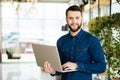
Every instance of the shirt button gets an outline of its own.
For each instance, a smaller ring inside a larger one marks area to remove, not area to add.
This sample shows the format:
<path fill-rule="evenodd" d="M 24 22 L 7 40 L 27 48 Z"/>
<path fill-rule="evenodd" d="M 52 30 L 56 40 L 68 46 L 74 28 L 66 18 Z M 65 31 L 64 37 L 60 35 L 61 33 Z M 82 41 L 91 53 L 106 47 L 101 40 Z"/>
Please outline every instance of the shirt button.
<path fill-rule="evenodd" d="M 71 59 L 73 59 L 73 56 L 71 56 Z"/>

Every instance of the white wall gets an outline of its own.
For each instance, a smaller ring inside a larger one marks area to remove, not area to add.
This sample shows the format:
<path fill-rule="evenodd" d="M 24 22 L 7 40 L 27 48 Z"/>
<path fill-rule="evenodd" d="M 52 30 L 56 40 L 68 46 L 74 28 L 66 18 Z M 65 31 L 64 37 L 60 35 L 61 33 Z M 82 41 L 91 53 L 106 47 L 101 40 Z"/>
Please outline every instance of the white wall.
<path fill-rule="evenodd" d="M 1 38 L 2 32 L 1 34 L 2 29 L 1 18 L 1 1 L 0 4 L 0 50 L 1 48 Z"/>

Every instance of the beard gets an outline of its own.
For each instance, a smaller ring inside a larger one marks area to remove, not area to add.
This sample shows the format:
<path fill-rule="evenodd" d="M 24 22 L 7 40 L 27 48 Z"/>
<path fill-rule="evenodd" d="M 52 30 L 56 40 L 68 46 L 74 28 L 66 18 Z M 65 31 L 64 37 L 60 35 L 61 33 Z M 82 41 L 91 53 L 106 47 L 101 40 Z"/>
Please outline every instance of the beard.
<path fill-rule="evenodd" d="M 71 32 L 76 32 L 80 29 L 82 24 L 81 24 L 75 29 L 73 29 L 69 24 L 68 26 Z"/>

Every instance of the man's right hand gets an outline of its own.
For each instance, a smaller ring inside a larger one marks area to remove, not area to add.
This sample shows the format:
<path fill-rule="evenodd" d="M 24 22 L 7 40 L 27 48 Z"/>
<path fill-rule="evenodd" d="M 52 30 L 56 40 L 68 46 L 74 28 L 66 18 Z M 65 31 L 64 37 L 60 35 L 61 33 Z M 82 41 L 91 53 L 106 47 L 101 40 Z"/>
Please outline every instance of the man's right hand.
<path fill-rule="evenodd" d="M 55 74 L 55 72 L 51 64 L 47 61 L 45 61 L 43 67 L 41 67 L 41 70 L 46 72 L 50 74 Z"/>

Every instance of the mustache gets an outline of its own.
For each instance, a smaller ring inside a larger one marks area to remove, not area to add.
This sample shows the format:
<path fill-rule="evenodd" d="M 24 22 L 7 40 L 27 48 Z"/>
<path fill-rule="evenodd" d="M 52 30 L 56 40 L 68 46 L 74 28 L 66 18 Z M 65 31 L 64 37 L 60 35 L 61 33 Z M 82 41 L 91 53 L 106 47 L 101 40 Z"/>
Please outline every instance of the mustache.
<path fill-rule="evenodd" d="M 68 26 L 73 25 L 75 24 L 79 26 L 79 24 L 77 23 L 73 23 Z"/>
<path fill-rule="evenodd" d="M 72 24 L 73 26 L 75 23 L 71 24 L 70 25 L 68 24 L 65 25 L 69 28 L 70 28 Z M 80 25 L 76 23 L 78 26 L 79 27 L 83 26 L 82 25 L 81 23 Z"/>
<path fill-rule="evenodd" d="M 76 32 L 81 28 L 82 24 L 78 26 L 77 29 L 72 29 L 72 28 L 69 24 L 68 26 L 71 32 Z"/>

